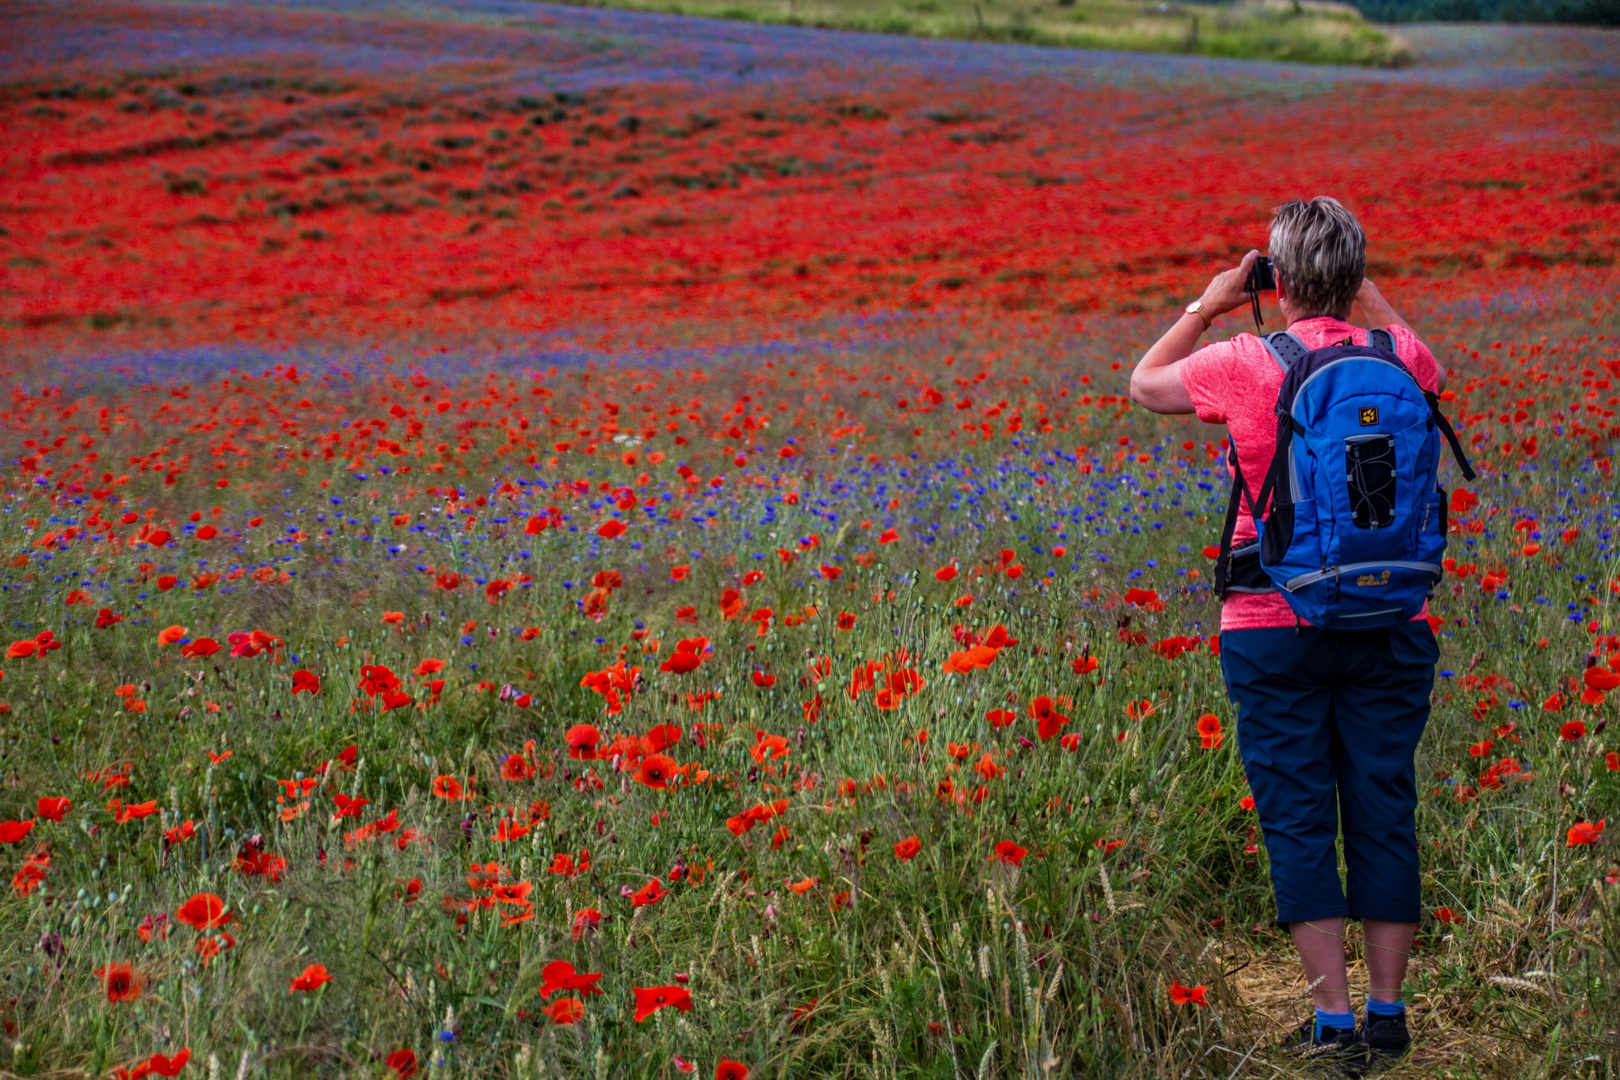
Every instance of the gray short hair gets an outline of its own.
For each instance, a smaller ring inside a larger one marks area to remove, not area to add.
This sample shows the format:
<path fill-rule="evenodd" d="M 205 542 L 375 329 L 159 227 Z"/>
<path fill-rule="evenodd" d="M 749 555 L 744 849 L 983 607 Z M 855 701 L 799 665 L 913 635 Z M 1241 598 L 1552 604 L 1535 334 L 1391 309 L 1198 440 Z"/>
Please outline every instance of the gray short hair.
<path fill-rule="evenodd" d="M 1333 198 L 1321 195 L 1308 202 L 1293 200 L 1275 209 L 1270 231 L 1269 252 L 1276 271 L 1286 280 L 1286 288 L 1293 306 L 1305 317 L 1328 316 L 1347 319 L 1365 274 L 1365 233 L 1354 215 Z"/>

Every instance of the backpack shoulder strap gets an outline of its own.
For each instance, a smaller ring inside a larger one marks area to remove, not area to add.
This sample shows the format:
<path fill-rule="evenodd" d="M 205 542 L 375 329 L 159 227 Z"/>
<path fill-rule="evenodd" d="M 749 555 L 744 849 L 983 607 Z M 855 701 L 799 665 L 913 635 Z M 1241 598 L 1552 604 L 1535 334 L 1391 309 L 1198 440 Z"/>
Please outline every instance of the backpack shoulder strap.
<path fill-rule="evenodd" d="M 1387 328 L 1369 329 L 1369 346 L 1392 354 L 1396 354 L 1395 342 L 1392 334 Z"/>
<path fill-rule="evenodd" d="M 1311 352 L 1301 339 L 1290 331 L 1279 331 L 1261 337 L 1262 342 L 1279 366 L 1286 373 L 1300 359 Z"/>

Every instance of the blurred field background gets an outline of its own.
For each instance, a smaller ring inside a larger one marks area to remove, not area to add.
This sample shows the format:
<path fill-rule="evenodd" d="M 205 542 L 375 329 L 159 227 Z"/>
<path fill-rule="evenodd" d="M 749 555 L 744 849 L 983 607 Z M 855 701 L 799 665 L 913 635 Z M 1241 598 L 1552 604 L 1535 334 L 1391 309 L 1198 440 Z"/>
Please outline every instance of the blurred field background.
<path fill-rule="evenodd" d="M 1263 235 L 1271 206 L 1290 196 L 1337 193 L 1369 227 L 1371 273 L 1453 373 L 1446 407 L 1485 475 L 1452 495 L 1452 562 L 1432 604 L 1443 653 L 1434 717 L 1419 758 L 1426 903 L 1410 987 L 1416 1050 L 1390 1077 L 1613 1077 L 1617 1058 L 1619 748 L 1607 740 L 1620 684 L 1615 486 L 1620 55 L 1613 34 L 1557 27 L 1411 26 L 1408 65 L 1251 62 L 1199 54 L 1100 52 L 514 2 L 10 5 L 0 15 L 0 485 L 0 756 L 2 1067 L 9 1075 L 253 1077 L 1236 1077 L 1305 1075 L 1273 1047 L 1309 1002 L 1269 903 L 1265 861 L 1220 684 L 1209 558 L 1225 496 L 1220 429 L 1144 414 L 1125 397 L 1128 368 L 1179 306 Z"/>

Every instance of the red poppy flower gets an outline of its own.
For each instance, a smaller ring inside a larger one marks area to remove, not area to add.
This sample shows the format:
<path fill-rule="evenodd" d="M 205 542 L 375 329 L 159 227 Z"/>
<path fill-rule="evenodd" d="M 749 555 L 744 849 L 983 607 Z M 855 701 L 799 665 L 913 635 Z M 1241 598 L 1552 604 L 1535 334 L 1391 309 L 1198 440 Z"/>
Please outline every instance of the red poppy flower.
<path fill-rule="evenodd" d="M 1187 1005 L 1191 1004 L 1205 1007 L 1209 1004 L 1206 998 L 1206 987 L 1202 985 L 1190 988 L 1182 985 L 1179 981 L 1173 979 L 1169 992 L 1171 1003 L 1177 1005 Z"/>
<path fill-rule="evenodd" d="M 121 824 L 151 816 L 159 812 L 155 800 L 150 800 L 137 804 L 124 804 L 120 799 L 112 799 L 107 806 L 107 810 L 113 817 L 115 823 Z"/>
<path fill-rule="evenodd" d="M 541 997 L 549 998 L 556 992 L 578 992 L 587 995 L 603 993 L 597 985 L 602 977 L 602 973 L 578 973 L 572 964 L 566 961 L 558 960 L 546 964 L 541 971 L 543 982 L 540 992 Z"/>
<path fill-rule="evenodd" d="M 190 1059 L 190 1048 L 183 1048 L 171 1057 L 153 1053 L 142 1066 L 137 1066 L 135 1071 L 138 1075 L 143 1068 L 148 1075 L 157 1075 L 167 1077 L 177 1077 L 184 1071 Z"/>
<path fill-rule="evenodd" d="M 181 650 L 181 656 L 189 658 L 206 658 L 220 651 L 221 646 L 212 638 L 200 637 L 183 646 Z"/>
<path fill-rule="evenodd" d="M 668 722 L 654 726 L 644 737 L 643 741 L 651 753 L 657 753 L 679 743 L 683 735 L 683 728 L 676 724 Z"/>
<path fill-rule="evenodd" d="M 1583 675 L 1583 683 L 1588 688 L 1600 691 L 1609 691 L 1620 687 L 1620 673 L 1607 668 L 1594 666 L 1586 669 Z"/>
<path fill-rule="evenodd" d="M 369 804 L 370 799 L 358 797 L 352 797 L 342 792 L 336 792 L 333 796 L 335 808 L 334 819 L 351 818 L 359 819 L 365 805 Z"/>
<path fill-rule="evenodd" d="M 671 778 L 677 775 L 680 767 L 672 758 L 661 753 L 655 753 L 643 759 L 635 775 L 638 781 L 649 787 L 661 790 L 666 789 Z"/>
<path fill-rule="evenodd" d="M 1018 714 L 1010 710 L 1004 709 L 991 710 L 986 715 L 987 720 L 994 728 L 1000 728 L 1008 726 L 1015 722 Z"/>
<path fill-rule="evenodd" d="M 418 1069 L 418 1059 L 415 1051 L 409 1048 L 403 1048 L 389 1053 L 384 1060 L 384 1064 L 390 1069 L 402 1080 L 415 1075 Z"/>
<path fill-rule="evenodd" d="M 995 844 L 993 859 L 1015 866 L 1021 866 L 1022 860 L 1027 854 L 1027 849 L 1011 841 L 1003 841 Z"/>
<path fill-rule="evenodd" d="M 93 971 L 94 977 L 101 981 L 108 1001 L 117 1003 L 134 1001 L 138 998 L 143 984 L 129 963 L 112 963 Z"/>
<path fill-rule="evenodd" d="M 437 797 L 452 801 L 464 799 L 462 785 L 453 777 L 445 775 L 435 778 L 431 787 L 432 793 Z"/>
<path fill-rule="evenodd" d="M 941 582 L 947 582 L 952 580 L 957 576 L 958 572 L 956 567 L 952 565 L 948 565 L 938 568 L 934 573 L 934 577 Z"/>
<path fill-rule="evenodd" d="M 501 763 L 501 779 L 511 782 L 519 781 L 531 777 L 534 773 L 534 767 L 523 754 L 510 754 Z"/>
<path fill-rule="evenodd" d="M 750 1069 L 746 1064 L 731 1059 L 721 1059 L 715 1069 L 715 1080 L 748 1080 Z"/>
<path fill-rule="evenodd" d="M 601 739 L 601 732 L 595 726 L 587 724 L 578 724 L 570 728 L 564 737 L 569 749 L 569 757 L 579 760 L 593 760 L 596 756 L 596 748 Z"/>
<path fill-rule="evenodd" d="M 1563 740 L 1573 742 L 1585 737 L 1587 730 L 1586 726 L 1581 720 L 1572 720 L 1563 724 L 1560 729 L 1560 735 Z"/>
<path fill-rule="evenodd" d="M 563 998 L 545 1007 L 543 1011 L 554 1024 L 561 1025 L 572 1025 L 585 1016 L 586 1009 L 582 1001 L 576 998 Z"/>
<path fill-rule="evenodd" d="M 320 964 L 310 964 L 297 976 L 289 981 L 289 994 L 296 992 L 313 992 L 318 990 L 332 979 L 325 967 Z"/>
<path fill-rule="evenodd" d="M 610 519 L 602 524 L 597 531 L 598 536 L 607 539 L 612 539 L 622 535 L 627 530 L 623 522 L 616 519 Z"/>
<path fill-rule="evenodd" d="M 663 1008 L 673 1007 L 684 1013 L 694 1006 L 689 992 L 682 987 L 674 985 L 646 988 L 636 987 L 632 990 L 636 1005 L 634 1018 L 637 1023 L 644 1022 L 646 1018 Z"/>
<path fill-rule="evenodd" d="M 288 864 L 286 858 L 273 852 L 249 852 L 239 854 L 235 864 L 237 871 L 245 876 L 260 876 L 273 883 L 279 881 Z"/>
<path fill-rule="evenodd" d="M 1006 627 L 1001 624 L 996 624 L 986 633 L 983 644 L 988 647 L 998 649 L 1010 648 L 1019 644 L 1019 639 L 1011 637 Z"/>
<path fill-rule="evenodd" d="M 37 815 L 59 824 L 66 813 L 70 812 L 73 806 L 71 799 L 64 797 L 42 797 L 37 800 L 36 807 Z"/>
<path fill-rule="evenodd" d="M 1127 591 L 1124 597 L 1124 602 L 1128 605 L 1140 606 L 1146 610 L 1155 611 L 1162 611 L 1165 605 L 1156 592 L 1133 587 Z"/>
<path fill-rule="evenodd" d="M 1063 725 L 1069 722 L 1070 718 L 1057 712 L 1050 696 L 1042 695 L 1033 699 L 1028 707 L 1030 716 L 1037 721 L 1037 734 L 1043 740 L 1048 740 L 1056 736 Z"/>
<path fill-rule="evenodd" d="M 1605 828 L 1605 821 L 1601 820 L 1595 824 L 1588 822 L 1578 822 L 1568 830 L 1567 839 L 1567 847 L 1596 844 Z"/>
<path fill-rule="evenodd" d="M 219 896 L 208 893 L 199 893 L 194 895 L 175 912 L 175 920 L 200 930 L 209 930 L 229 924 L 233 919 L 233 915 L 225 910 L 224 901 Z"/>
<path fill-rule="evenodd" d="M 99 629 L 105 629 L 110 627 L 123 620 L 123 616 L 115 614 L 110 608 L 103 608 L 99 610 L 95 625 Z"/>
<path fill-rule="evenodd" d="M 633 893 L 631 898 L 633 907 L 640 907 L 658 902 L 670 893 L 663 888 L 660 878 L 655 878 Z"/>
<path fill-rule="evenodd" d="M 1454 912 L 1448 907 L 1443 906 L 1436 909 L 1433 913 L 1435 918 L 1440 922 L 1447 925 L 1462 925 L 1465 921 L 1464 917 Z"/>
<path fill-rule="evenodd" d="M 913 835 L 894 845 L 895 856 L 902 862 L 908 862 L 920 852 L 922 845 L 918 837 Z"/>
<path fill-rule="evenodd" d="M 34 827 L 34 821 L 8 821 L 0 822 L 0 843 L 7 844 L 13 844 L 21 842 Z"/>
<path fill-rule="evenodd" d="M 414 703 L 414 699 L 411 695 L 395 690 L 387 690 L 380 697 L 380 711 L 385 712 L 400 708 L 408 707 Z"/>
<path fill-rule="evenodd" d="M 599 928 L 602 917 L 600 912 L 592 908 L 585 908 L 576 912 L 571 931 L 571 940 L 577 943 L 589 934 Z"/>

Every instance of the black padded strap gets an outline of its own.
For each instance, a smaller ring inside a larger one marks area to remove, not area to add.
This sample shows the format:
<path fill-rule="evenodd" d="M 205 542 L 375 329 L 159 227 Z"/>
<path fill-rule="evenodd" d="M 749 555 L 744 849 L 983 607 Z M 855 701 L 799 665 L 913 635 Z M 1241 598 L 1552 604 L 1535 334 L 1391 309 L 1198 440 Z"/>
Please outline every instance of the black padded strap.
<path fill-rule="evenodd" d="M 1392 354 L 1396 353 L 1395 343 L 1391 332 L 1387 329 L 1369 329 L 1369 346 Z"/>
<path fill-rule="evenodd" d="M 1261 340 L 1278 365 L 1286 372 L 1298 361 L 1308 354 L 1310 350 L 1301 339 L 1290 331 L 1280 331 L 1263 336 Z"/>

